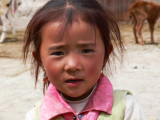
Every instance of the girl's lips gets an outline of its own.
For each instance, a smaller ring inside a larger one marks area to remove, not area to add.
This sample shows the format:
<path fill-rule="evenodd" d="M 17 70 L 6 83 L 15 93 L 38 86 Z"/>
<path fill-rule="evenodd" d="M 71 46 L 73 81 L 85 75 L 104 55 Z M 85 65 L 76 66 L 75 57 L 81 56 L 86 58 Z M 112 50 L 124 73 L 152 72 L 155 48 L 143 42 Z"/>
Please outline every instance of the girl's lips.
<path fill-rule="evenodd" d="M 65 81 L 68 86 L 73 87 L 79 86 L 82 82 L 84 80 L 80 79 L 70 79 Z"/>

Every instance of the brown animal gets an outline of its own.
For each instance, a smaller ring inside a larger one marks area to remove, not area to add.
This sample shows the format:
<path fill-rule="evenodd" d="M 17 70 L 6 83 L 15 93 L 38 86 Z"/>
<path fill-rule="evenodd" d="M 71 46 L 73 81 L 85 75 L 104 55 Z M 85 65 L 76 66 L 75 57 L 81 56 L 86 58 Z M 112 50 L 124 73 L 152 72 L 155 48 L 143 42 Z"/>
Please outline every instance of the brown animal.
<path fill-rule="evenodd" d="M 151 43 L 154 43 L 154 39 L 153 34 L 154 30 L 154 26 L 157 20 L 160 16 L 160 5 L 156 3 L 149 1 L 138 1 L 134 3 L 130 6 L 128 13 L 128 14 L 132 21 L 132 27 L 135 38 L 135 42 L 138 44 L 138 38 L 139 38 L 140 39 L 140 43 L 143 44 L 144 44 L 144 42 L 141 31 L 142 28 L 145 20 L 147 20 L 149 25 L 149 27 L 151 34 Z M 137 39 L 137 34 L 138 32 L 138 37 Z"/>

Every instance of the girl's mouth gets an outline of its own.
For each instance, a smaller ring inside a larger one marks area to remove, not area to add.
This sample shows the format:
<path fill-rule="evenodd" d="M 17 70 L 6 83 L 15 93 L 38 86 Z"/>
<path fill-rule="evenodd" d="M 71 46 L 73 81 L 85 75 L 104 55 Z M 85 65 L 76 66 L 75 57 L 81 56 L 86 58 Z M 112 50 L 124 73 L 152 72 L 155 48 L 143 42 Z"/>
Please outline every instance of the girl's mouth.
<path fill-rule="evenodd" d="M 73 87 L 79 86 L 82 82 L 84 80 L 80 79 L 70 79 L 65 81 L 68 86 Z"/>

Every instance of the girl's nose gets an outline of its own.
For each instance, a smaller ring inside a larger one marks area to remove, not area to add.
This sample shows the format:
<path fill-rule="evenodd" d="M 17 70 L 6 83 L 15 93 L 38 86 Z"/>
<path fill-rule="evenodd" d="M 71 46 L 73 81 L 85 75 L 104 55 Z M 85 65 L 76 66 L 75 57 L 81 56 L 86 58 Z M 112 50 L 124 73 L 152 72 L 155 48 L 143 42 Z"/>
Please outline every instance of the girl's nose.
<path fill-rule="evenodd" d="M 72 71 L 73 72 L 81 69 L 81 66 L 79 58 L 75 56 L 71 56 L 73 57 L 69 57 L 66 59 L 65 70 L 66 71 Z"/>

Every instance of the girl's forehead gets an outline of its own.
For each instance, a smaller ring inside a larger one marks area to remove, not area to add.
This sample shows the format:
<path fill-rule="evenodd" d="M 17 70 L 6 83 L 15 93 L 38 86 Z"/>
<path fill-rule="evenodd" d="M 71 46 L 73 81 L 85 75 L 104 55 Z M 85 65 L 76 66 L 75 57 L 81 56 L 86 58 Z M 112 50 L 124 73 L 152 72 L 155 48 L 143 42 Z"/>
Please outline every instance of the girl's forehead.
<path fill-rule="evenodd" d="M 81 37 L 79 38 L 85 37 L 87 40 L 87 38 L 91 38 L 95 39 L 95 35 L 97 32 L 99 30 L 92 25 L 85 22 L 81 20 L 78 21 L 76 21 L 71 24 L 69 24 L 65 27 L 64 28 L 63 22 L 58 21 L 56 22 L 50 22 L 46 24 L 43 28 L 42 33 L 42 40 L 44 40 L 44 36 L 46 39 L 46 37 L 52 39 L 57 40 L 57 42 L 61 39 L 67 36 L 68 37 L 75 37 L 76 34 L 76 37 Z"/>
<path fill-rule="evenodd" d="M 66 23 L 66 25 L 64 21 L 51 21 L 46 24 L 43 28 L 44 29 L 48 28 L 49 29 L 52 27 L 53 30 L 54 28 L 57 32 L 62 31 L 66 32 L 74 30 L 79 28 L 80 29 L 85 29 L 83 30 L 87 29 L 91 29 L 90 30 L 94 29 L 94 25 L 91 25 L 91 24 L 84 21 L 80 19 L 79 19 L 75 21 L 74 21 L 71 23 Z"/>

